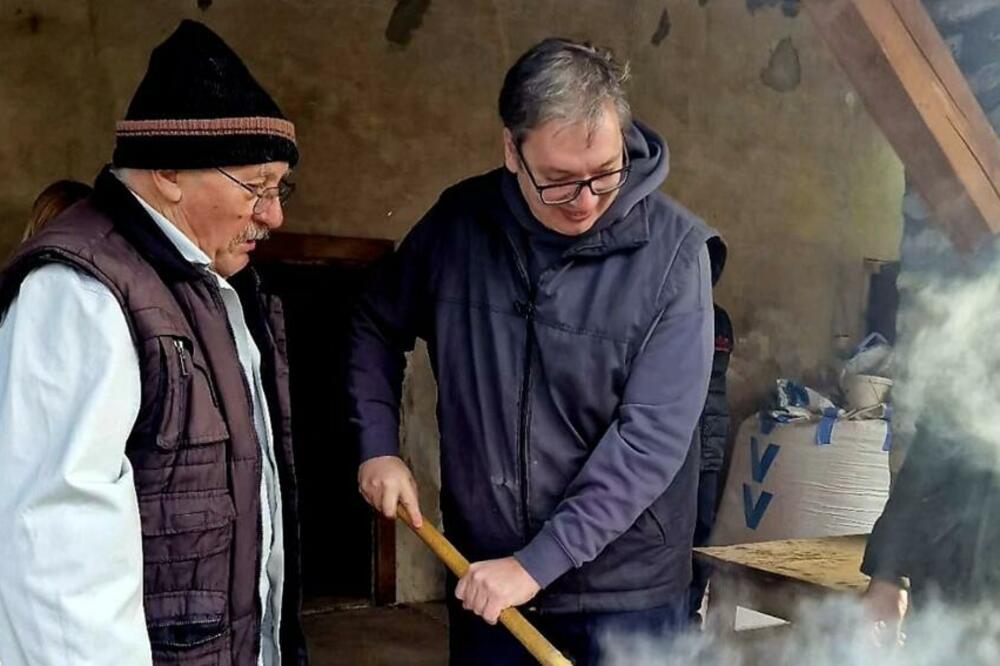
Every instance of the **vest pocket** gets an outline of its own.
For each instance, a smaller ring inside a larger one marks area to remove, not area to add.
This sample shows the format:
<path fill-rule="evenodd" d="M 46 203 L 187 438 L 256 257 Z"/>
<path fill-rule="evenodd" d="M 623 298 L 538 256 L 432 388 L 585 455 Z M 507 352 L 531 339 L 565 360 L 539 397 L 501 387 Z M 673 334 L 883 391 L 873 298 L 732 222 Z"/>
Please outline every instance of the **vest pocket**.
<path fill-rule="evenodd" d="M 230 645 L 230 630 L 226 621 L 227 603 L 226 593 L 210 591 L 185 591 L 151 594 L 144 596 L 144 604 L 150 640 L 155 662 L 159 664 L 177 664 L 207 666 L 224 663 L 220 658 L 229 653 Z"/>
<path fill-rule="evenodd" d="M 143 544 L 144 576 L 144 609 L 155 663 L 159 666 L 166 664 L 209 666 L 229 663 L 231 632 L 227 590 L 231 583 L 230 563 L 236 507 L 226 490 L 149 494 L 139 498 Z"/>
<path fill-rule="evenodd" d="M 143 558 L 147 565 L 198 559 L 207 557 L 227 550 L 231 542 L 236 513 L 233 501 L 226 490 L 201 491 L 148 495 L 139 497 L 143 543 Z"/>
<path fill-rule="evenodd" d="M 216 392 L 207 370 L 194 353 L 193 343 L 185 336 L 165 335 L 154 338 L 158 349 L 160 375 L 156 384 L 158 389 L 155 401 L 159 407 L 159 418 L 153 422 L 157 425 L 156 444 L 159 449 L 170 450 L 186 446 L 199 446 L 228 440 L 229 433 L 219 408 Z"/>
<path fill-rule="evenodd" d="M 658 536 L 660 545 L 665 545 L 667 542 L 667 535 L 666 528 L 663 521 L 658 517 L 654 508 L 655 505 L 648 508 L 646 511 L 651 519 L 656 528 L 656 533 Z"/>

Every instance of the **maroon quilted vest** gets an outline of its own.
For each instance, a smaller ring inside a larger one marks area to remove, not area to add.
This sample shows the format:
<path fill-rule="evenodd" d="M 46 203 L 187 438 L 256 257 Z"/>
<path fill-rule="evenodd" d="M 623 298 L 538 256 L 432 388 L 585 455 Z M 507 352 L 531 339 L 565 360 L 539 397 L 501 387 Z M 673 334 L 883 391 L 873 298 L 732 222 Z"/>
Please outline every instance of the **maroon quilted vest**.
<path fill-rule="evenodd" d="M 0 314 L 8 308 L 27 272 L 49 261 L 68 264 L 100 280 L 121 303 L 138 353 L 142 385 L 141 408 L 125 450 L 133 468 L 141 517 L 144 569 L 144 606 L 155 664 L 254 666 L 260 642 L 259 563 L 261 552 L 260 485 L 263 459 L 253 423 L 252 404 L 217 283 L 212 275 L 186 261 L 118 179 L 106 169 L 98 178 L 92 198 L 70 207 L 18 250 L 0 275 Z M 247 321 L 262 356 L 262 368 L 282 491 L 286 571 L 281 641 L 284 664 L 305 663 L 305 650 L 299 622 L 300 595 L 296 487 L 292 456 L 286 347 L 280 302 L 261 293 L 256 275 L 249 268 L 232 280 L 240 295 Z"/>

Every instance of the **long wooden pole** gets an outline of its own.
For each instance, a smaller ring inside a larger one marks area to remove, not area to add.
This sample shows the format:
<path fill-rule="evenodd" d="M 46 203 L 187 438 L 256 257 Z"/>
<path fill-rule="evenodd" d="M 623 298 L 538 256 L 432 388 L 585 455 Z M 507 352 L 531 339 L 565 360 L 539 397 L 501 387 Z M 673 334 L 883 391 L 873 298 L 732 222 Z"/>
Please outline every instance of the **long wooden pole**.
<path fill-rule="evenodd" d="M 515 608 L 510 607 L 502 611 L 498 619 L 530 653 L 544 666 L 572 666 L 571 662 L 554 646 Z M 396 515 L 417 534 L 437 556 L 457 577 L 461 578 L 468 572 L 469 562 L 438 530 L 425 520 L 419 529 L 414 526 L 406 509 L 400 504 Z"/>

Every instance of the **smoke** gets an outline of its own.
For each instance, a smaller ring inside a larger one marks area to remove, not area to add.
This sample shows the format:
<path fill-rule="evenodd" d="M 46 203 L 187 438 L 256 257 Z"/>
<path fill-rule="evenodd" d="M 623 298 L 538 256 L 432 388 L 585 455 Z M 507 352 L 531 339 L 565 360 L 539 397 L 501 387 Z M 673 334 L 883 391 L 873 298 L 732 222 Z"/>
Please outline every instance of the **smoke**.
<path fill-rule="evenodd" d="M 1000 256 L 996 242 L 985 246 L 977 254 L 966 257 L 958 256 L 943 235 L 930 225 L 920 227 L 903 240 L 903 270 L 899 277 L 900 309 L 898 320 L 899 339 L 896 351 L 896 382 L 892 393 L 895 410 L 894 429 L 904 435 L 912 431 L 918 421 L 994 447 L 1000 442 L 1000 398 L 996 378 L 1000 369 L 1000 345 L 996 341 L 1000 326 Z"/>
<path fill-rule="evenodd" d="M 967 446 L 957 464 L 987 465 L 999 475 L 1000 445 L 1000 378 L 1000 241 L 987 243 L 970 255 L 959 255 L 938 228 L 908 216 L 899 281 L 900 299 L 893 394 L 895 442 L 915 430 L 915 425 L 928 426 Z M 755 665 L 862 666 L 1000 665 L 1000 606 L 949 606 L 939 601 L 922 599 L 920 609 L 912 609 L 903 627 L 907 637 L 901 647 L 884 631 L 878 632 L 859 597 L 840 595 L 796 606 L 790 626 L 721 636 L 711 632 L 686 632 L 670 640 L 607 634 L 602 643 L 605 666 Z M 973 574 L 956 565 L 950 574 L 959 582 Z M 1000 525 L 989 525 L 982 529 L 1000 530 Z M 991 455 L 971 455 L 975 449 Z"/>
<path fill-rule="evenodd" d="M 838 597 L 819 602 L 802 603 L 796 610 L 794 623 L 775 629 L 741 632 L 725 637 L 708 632 L 688 632 L 669 640 L 647 637 L 639 639 L 607 634 L 602 642 L 603 666 L 774 666 L 778 665 L 813 666 L 925 666 L 954 665 L 983 666 L 1000 664 L 1000 616 L 994 608 L 983 607 L 973 610 L 959 610 L 934 602 L 907 619 L 905 643 L 900 647 L 892 641 L 881 641 L 873 623 L 866 615 L 860 597 Z"/>

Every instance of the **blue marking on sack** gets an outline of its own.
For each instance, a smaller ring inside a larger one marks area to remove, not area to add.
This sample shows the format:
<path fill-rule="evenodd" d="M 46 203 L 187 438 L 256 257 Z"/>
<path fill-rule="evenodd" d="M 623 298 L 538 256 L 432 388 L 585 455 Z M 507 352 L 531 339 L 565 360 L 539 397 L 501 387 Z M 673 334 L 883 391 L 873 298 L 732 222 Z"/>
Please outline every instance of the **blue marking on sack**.
<path fill-rule="evenodd" d="M 833 430 L 838 416 L 838 411 L 834 408 L 827 408 L 823 413 L 823 417 L 819 423 L 816 432 L 816 438 L 815 443 L 818 445 L 829 445 L 832 441 Z"/>
<path fill-rule="evenodd" d="M 743 483 L 743 498 L 745 521 L 747 527 L 756 530 L 762 519 L 770 503 L 773 498 L 772 494 L 766 491 L 762 491 L 760 497 L 755 501 L 749 484 Z"/>
<path fill-rule="evenodd" d="M 758 483 L 762 483 L 780 450 L 780 446 L 770 443 L 761 457 L 759 443 L 756 437 L 750 437 L 751 454 L 751 476 L 754 481 Z"/>

